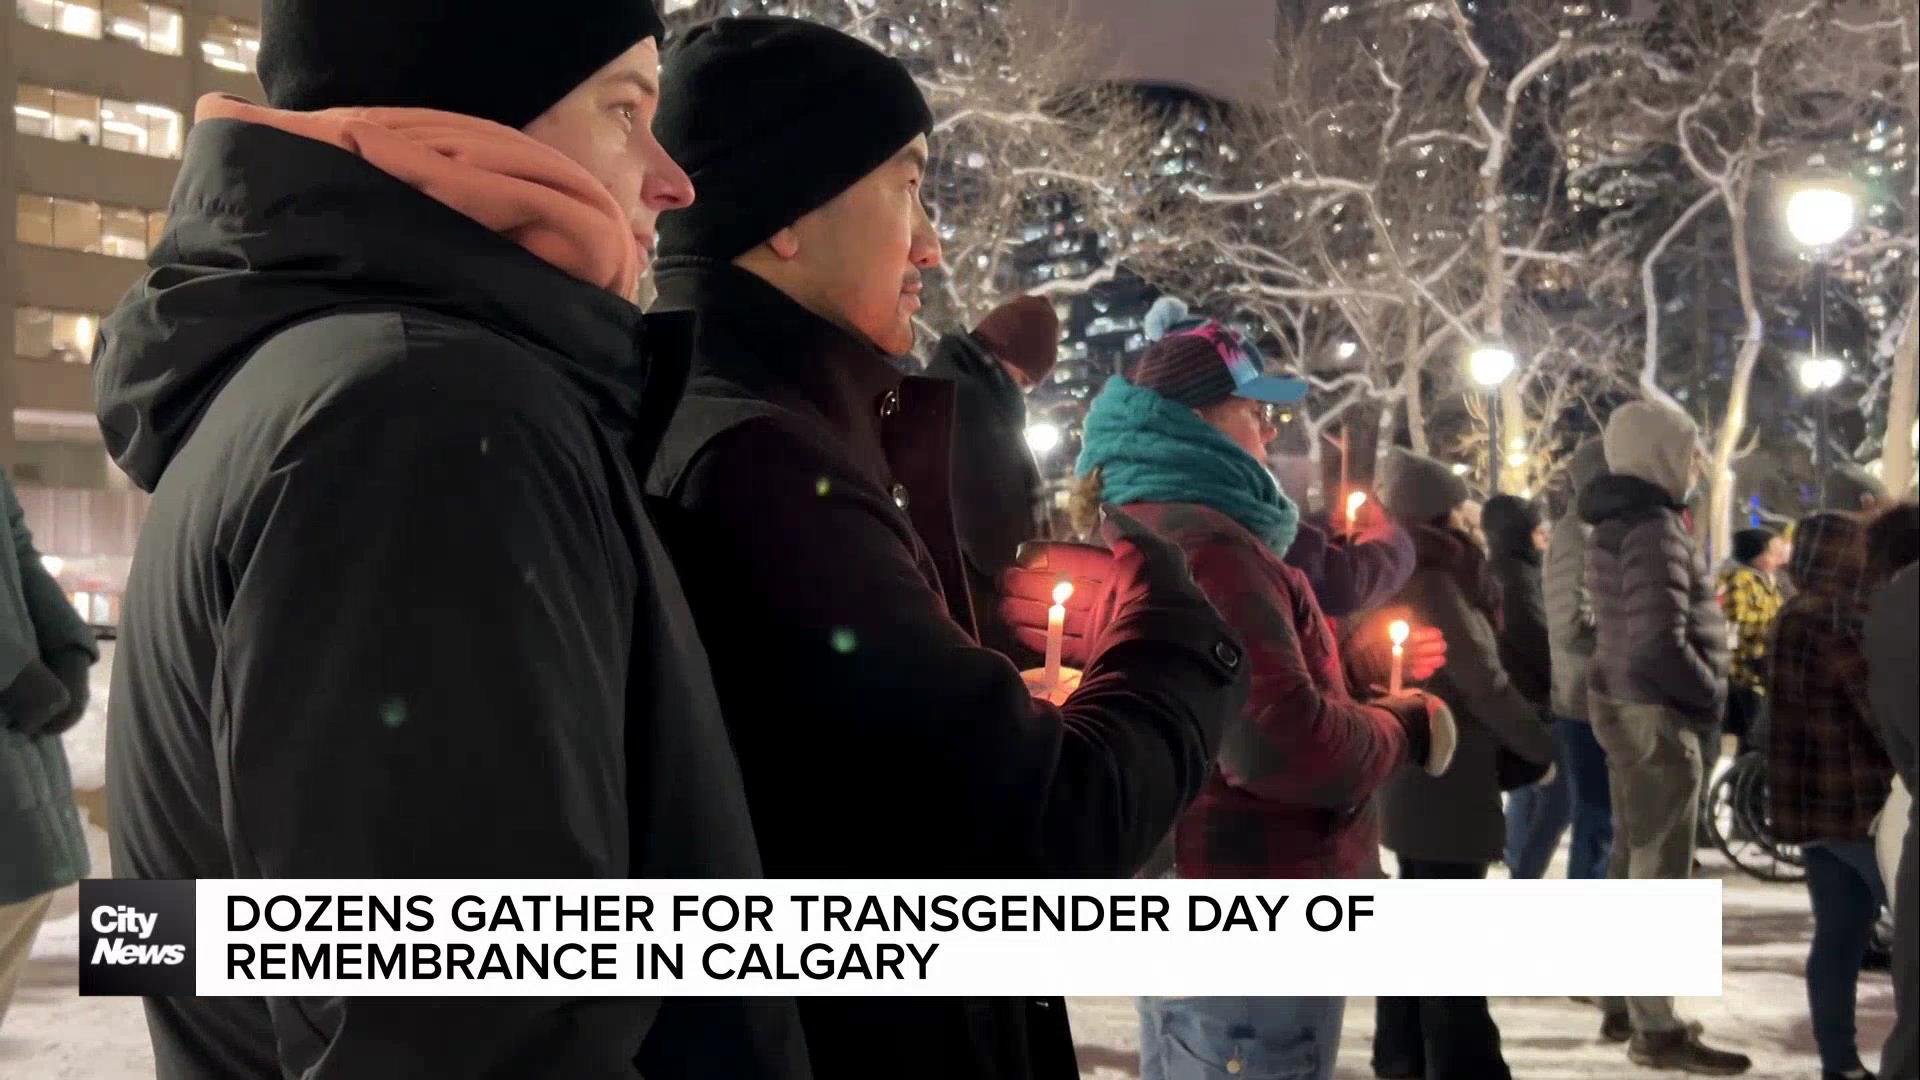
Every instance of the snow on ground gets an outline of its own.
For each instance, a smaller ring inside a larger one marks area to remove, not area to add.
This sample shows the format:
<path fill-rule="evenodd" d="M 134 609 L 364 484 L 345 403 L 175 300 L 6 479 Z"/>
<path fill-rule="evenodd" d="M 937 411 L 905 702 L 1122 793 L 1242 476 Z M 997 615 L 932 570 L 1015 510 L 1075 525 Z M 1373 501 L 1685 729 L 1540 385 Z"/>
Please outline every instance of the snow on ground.
<path fill-rule="evenodd" d="M 1717 1043 L 1751 1054 L 1757 1062 L 1752 1076 L 1766 1080 L 1795 1080 L 1818 1077 L 1801 976 L 1812 922 L 1803 886 L 1762 884 L 1736 875 L 1726 877 L 1724 997 L 1682 1001 L 1683 1012 L 1704 1022 Z M 0 1078 L 29 1080 L 124 1080 L 154 1074 L 140 1004 L 132 999 L 76 997 L 75 984 L 78 929 L 73 916 L 72 890 L 66 891 L 41 935 L 20 992 L 0 1034 Z M 1502 1028 L 1507 1057 L 1518 1080 L 1611 1080 L 1643 1074 L 1626 1062 L 1623 1049 L 1597 1039 L 1599 1016 L 1593 1008 L 1562 999 L 1497 999 L 1492 1012 Z M 1068 1003 L 1087 1080 L 1117 1080 L 1137 1076 L 1137 1026 L 1131 999 L 1081 998 Z M 1864 1055 L 1871 1066 L 1892 1020 L 1891 984 L 1885 974 L 1863 975 L 1859 1013 Z M 1367 1079 L 1373 1016 L 1372 999 L 1354 999 L 1349 1005 L 1339 1073 L 1341 1080 Z M 1489 947 L 1551 948 L 1551 942 L 1489 943 Z M 105 867 L 104 839 L 92 831 L 97 867 Z"/>

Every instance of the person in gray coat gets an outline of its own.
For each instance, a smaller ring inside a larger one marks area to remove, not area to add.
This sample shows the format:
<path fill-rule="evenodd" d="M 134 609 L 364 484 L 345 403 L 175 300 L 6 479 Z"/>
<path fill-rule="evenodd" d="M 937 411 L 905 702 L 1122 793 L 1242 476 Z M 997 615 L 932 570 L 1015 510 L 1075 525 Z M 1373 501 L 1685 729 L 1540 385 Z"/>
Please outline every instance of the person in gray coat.
<path fill-rule="evenodd" d="M 1543 574 L 1548 638 L 1551 652 L 1553 733 L 1559 746 L 1559 767 L 1569 791 L 1571 828 L 1567 872 L 1568 879 L 1604 879 L 1614 833 L 1606 759 L 1588 721 L 1588 668 L 1595 644 L 1594 616 L 1585 581 L 1587 527 L 1575 511 L 1579 494 L 1607 471 L 1603 441 L 1596 436 L 1579 444 L 1567 468 L 1572 491 L 1566 511 L 1552 526 Z"/>
<path fill-rule="evenodd" d="M 1869 580 L 1886 582 L 1872 595 L 1863 635 L 1868 660 L 1870 701 L 1888 756 L 1909 792 L 1920 791 L 1920 703 L 1916 702 L 1915 670 L 1920 668 L 1920 566 L 1915 563 L 1913 506 L 1906 503 L 1876 520 L 1868 532 Z M 1920 1000 L 1920 943 L 1916 943 L 1916 902 L 1920 900 L 1920 799 L 1911 803 L 1893 891 L 1895 927 L 1893 982 L 1897 1017 L 1883 1050 L 1879 1073 L 1883 1080 L 1920 1080 Z"/>
<path fill-rule="evenodd" d="M 99 657 L 94 637 L 42 563 L 11 483 L 0 473 L 0 508 L 4 508 L 12 537 L 12 556 L 0 561 L 0 686 L 0 804 L 0 1021 L 4 1017 L 38 929 L 45 916 L 54 892 L 88 873 L 89 862 L 61 735 L 83 716 L 88 698 L 88 669 Z"/>
<path fill-rule="evenodd" d="M 1609 474 L 1587 486 L 1577 503 L 1582 519 L 1593 528 L 1587 543 L 1586 583 L 1594 606 L 1596 637 L 1589 673 L 1589 717 L 1595 737 L 1607 754 L 1614 818 L 1621 834 L 1610 856 L 1609 878 L 1686 879 L 1691 873 L 1702 772 L 1702 736 L 1717 722 L 1725 696 L 1729 641 L 1708 567 L 1693 542 L 1684 507 L 1697 473 L 1696 426 L 1681 410 L 1661 403 L 1641 400 L 1616 409 L 1606 426 L 1604 444 Z M 1629 1059 L 1643 1066 L 1715 1075 L 1737 1075 L 1751 1067 L 1748 1057 L 1707 1047 L 1677 1014 L 1671 997 L 1606 998 L 1602 1036 L 1629 1043 Z"/>
<path fill-rule="evenodd" d="M 1546 724 L 1503 666 L 1496 630 L 1500 617 L 1500 589 L 1485 554 L 1468 530 L 1466 485 L 1445 463 L 1401 450 L 1387 461 L 1381 503 L 1412 536 L 1416 553 L 1415 572 L 1395 600 L 1355 626 L 1349 640 L 1374 641 L 1385 637 L 1385 625 L 1395 618 L 1439 630 L 1448 644 L 1447 663 L 1425 687 L 1452 707 L 1458 726 L 1457 748 L 1450 770 L 1438 777 L 1404 767 L 1382 791 L 1383 845 L 1397 853 L 1400 877 L 1410 879 L 1477 879 L 1502 855 L 1506 832 L 1500 800 L 1503 772 L 1512 776 L 1509 786 L 1536 781 L 1548 771 L 1555 749 Z M 1373 1065 L 1376 1076 L 1503 1079 L 1510 1075 L 1500 1050 L 1500 1037 L 1484 998 L 1382 998 L 1378 1000 Z"/>

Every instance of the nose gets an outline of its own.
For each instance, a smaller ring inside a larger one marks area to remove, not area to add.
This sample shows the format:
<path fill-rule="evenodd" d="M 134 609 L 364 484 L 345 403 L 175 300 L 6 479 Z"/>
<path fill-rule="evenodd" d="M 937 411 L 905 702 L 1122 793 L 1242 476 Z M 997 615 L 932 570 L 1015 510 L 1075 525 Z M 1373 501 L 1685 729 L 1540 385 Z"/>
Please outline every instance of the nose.
<path fill-rule="evenodd" d="M 668 154 L 651 132 L 644 133 L 641 151 L 644 173 L 641 192 L 643 204 L 654 210 L 661 212 L 688 207 L 695 201 L 695 191 L 691 180 L 684 171 Z"/>
<path fill-rule="evenodd" d="M 913 238 L 909 256 L 913 265 L 922 270 L 936 269 L 941 265 L 943 253 L 937 231 L 926 212 L 924 205 L 916 202 Z"/>

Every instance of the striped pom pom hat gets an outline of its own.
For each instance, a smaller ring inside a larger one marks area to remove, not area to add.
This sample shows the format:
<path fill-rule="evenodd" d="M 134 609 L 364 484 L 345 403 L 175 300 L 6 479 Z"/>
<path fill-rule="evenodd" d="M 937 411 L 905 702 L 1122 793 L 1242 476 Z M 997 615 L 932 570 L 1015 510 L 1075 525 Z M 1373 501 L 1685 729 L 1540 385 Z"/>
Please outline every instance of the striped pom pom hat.
<path fill-rule="evenodd" d="M 1263 357 L 1253 345 L 1214 320 L 1189 317 L 1186 305 L 1173 297 L 1161 297 L 1150 310 L 1145 321 L 1146 333 L 1153 342 L 1125 371 L 1127 381 L 1189 408 L 1205 408 L 1234 396 L 1284 405 L 1302 400 L 1308 389 L 1304 380 L 1265 375 Z"/>

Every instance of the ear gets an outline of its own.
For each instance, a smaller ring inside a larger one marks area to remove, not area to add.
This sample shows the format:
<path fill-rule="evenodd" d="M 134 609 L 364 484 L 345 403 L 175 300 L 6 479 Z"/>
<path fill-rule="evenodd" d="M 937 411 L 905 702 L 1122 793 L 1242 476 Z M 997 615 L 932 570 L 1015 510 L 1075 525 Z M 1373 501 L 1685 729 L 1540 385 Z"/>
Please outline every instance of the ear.
<path fill-rule="evenodd" d="M 800 246 L 798 235 L 790 225 L 779 230 L 767 241 L 767 245 L 777 257 L 783 260 L 790 260 L 797 256 Z"/>

